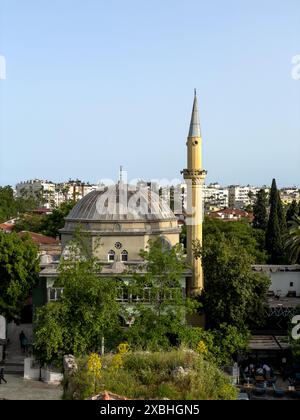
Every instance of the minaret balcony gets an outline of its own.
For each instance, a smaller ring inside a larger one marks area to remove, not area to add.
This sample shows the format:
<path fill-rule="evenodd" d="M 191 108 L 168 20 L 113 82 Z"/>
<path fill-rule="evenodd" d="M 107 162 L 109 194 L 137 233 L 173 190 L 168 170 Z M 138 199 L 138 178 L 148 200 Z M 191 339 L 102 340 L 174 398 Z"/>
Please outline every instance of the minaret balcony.
<path fill-rule="evenodd" d="M 197 178 L 204 179 L 207 175 L 207 171 L 205 170 L 200 170 L 202 169 L 196 170 L 185 169 L 180 173 L 183 174 L 184 179 L 193 179 Z"/>

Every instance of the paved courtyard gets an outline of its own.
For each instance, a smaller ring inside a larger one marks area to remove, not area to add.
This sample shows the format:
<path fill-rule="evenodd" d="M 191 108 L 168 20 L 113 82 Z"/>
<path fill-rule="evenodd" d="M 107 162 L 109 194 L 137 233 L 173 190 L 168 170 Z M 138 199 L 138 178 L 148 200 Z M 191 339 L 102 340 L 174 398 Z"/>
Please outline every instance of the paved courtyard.
<path fill-rule="evenodd" d="M 5 377 L 8 383 L 6 384 L 2 382 L 0 386 L 0 399 L 15 400 L 60 400 L 62 395 L 62 388 L 59 386 L 49 385 L 42 382 L 36 381 L 30 381 L 24 380 L 22 376 L 18 375 L 13 375 L 7 374 Z"/>

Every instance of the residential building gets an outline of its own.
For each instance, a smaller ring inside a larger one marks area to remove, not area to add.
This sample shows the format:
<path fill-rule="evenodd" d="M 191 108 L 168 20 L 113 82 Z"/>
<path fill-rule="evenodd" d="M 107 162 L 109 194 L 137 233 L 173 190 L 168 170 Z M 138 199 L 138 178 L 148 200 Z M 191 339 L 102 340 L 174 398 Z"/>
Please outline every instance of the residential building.
<path fill-rule="evenodd" d="M 54 200 L 55 192 L 55 183 L 51 182 L 52 181 L 34 179 L 29 181 L 21 182 L 16 185 L 16 193 L 17 197 L 27 197 L 25 198 L 31 197 L 37 199 L 39 203 L 47 208 L 51 208 L 52 201 Z"/>
<path fill-rule="evenodd" d="M 229 207 L 233 209 L 243 209 L 247 207 L 248 206 L 253 206 L 255 202 L 257 193 L 260 189 L 261 188 L 251 186 L 247 185 L 249 186 L 231 185 L 233 186 L 229 186 Z"/>

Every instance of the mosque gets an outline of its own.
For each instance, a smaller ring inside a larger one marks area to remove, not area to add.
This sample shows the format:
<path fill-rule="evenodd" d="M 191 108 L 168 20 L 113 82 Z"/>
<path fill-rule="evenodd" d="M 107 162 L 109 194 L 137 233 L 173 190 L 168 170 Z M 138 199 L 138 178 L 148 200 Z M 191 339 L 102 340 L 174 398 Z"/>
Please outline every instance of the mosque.
<path fill-rule="evenodd" d="M 171 247 L 179 243 L 180 230 L 177 219 L 169 207 L 156 192 L 140 186 L 127 185 L 121 179 L 116 186 L 100 188 L 83 197 L 75 206 L 66 218 L 64 227 L 61 232 L 62 253 L 68 253 L 68 244 L 77 230 L 88 233 L 89 247 L 102 264 L 103 268 L 100 276 L 114 276 L 122 280 L 128 279 L 128 269 L 142 264 L 140 251 L 146 249 L 150 239 L 160 238 L 167 246 Z M 203 217 L 202 190 L 206 175 L 206 171 L 202 167 L 202 139 L 200 125 L 197 95 L 195 91 L 192 113 L 187 142 L 187 168 L 182 171 L 183 176 L 187 183 L 191 206 L 186 211 L 187 241 L 187 258 L 189 267 L 182 279 L 182 287 L 187 295 L 191 296 L 199 294 L 203 288 L 203 273 L 201 259 L 193 258 L 193 242 L 199 240 L 202 244 L 202 221 Z M 58 262 L 44 265 L 40 275 L 39 289 L 34 292 L 34 305 L 39 306 L 59 298 L 61 291 L 53 286 L 58 274 L 57 270 Z M 120 301 L 131 301 L 129 296 L 120 296 Z"/>

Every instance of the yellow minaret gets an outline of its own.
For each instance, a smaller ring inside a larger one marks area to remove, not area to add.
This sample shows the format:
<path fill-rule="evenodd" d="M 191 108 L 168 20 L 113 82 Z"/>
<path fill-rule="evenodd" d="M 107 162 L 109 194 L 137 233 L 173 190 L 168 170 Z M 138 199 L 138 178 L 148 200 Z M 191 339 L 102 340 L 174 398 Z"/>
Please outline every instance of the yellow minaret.
<path fill-rule="evenodd" d="M 187 291 L 189 295 L 196 295 L 201 293 L 204 285 L 202 263 L 201 258 L 195 260 L 193 253 L 193 245 L 195 241 L 199 241 L 202 245 L 203 200 L 202 195 L 203 187 L 207 173 L 202 167 L 202 140 L 197 97 L 197 93 L 195 89 L 195 94 L 191 120 L 187 143 L 187 168 L 182 173 L 187 185 L 187 212 L 186 216 L 187 236 L 187 252 L 188 262 L 192 269 L 192 277 L 187 285 Z"/>

